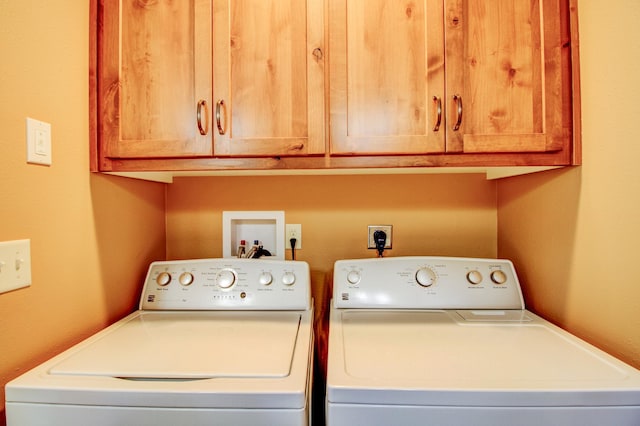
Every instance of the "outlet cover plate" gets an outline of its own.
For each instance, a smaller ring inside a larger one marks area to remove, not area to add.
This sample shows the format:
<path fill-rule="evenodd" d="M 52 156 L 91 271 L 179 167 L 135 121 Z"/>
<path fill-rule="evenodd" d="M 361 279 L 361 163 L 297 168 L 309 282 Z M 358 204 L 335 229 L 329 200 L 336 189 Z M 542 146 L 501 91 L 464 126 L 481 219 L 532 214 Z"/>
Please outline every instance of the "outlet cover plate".
<path fill-rule="evenodd" d="M 385 249 L 392 249 L 392 231 L 393 225 L 368 225 L 368 249 L 376 249 L 375 242 L 373 236 L 376 230 L 380 230 L 385 232 L 387 237 L 385 244 Z"/>
<path fill-rule="evenodd" d="M 291 249 L 291 245 L 290 238 L 296 238 L 296 244 L 295 249 L 302 249 L 301 228 L 301 224 L 285 224 L 285 246 L 287 249 Z"/>

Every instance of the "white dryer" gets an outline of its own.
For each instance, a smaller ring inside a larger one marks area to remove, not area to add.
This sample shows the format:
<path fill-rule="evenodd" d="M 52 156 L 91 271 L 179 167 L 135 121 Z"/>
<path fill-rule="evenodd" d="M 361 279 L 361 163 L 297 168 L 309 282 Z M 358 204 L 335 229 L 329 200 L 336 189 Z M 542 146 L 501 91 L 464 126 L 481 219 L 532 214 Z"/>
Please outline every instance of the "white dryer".
<path fill-rule="evenodd" d="M 524 426 L 640 425 L 640 371 L 620 361 L 524 309 L 520 285 L 512 263 L 505 260 L 435 257 L 400 257 L 379 259 L 342 260 L 335 263 L 333 300 L 331 305 L 326 396 L 327 422 L 329 426 L 425 425 Z"/>
<path fill-rule="evenodd" d="M 7 426 L 52 425 L 150 425 L 282 425 L 299 426 L 309 424 L 313 345 L 313 313 L 311 301 L 309 266 L 305 262 L 259 259 L 203 259 L 195 260 L 155 262 L 150 265 L 139 305 L 139 310 L 7 384 L 6 389 Z"/>

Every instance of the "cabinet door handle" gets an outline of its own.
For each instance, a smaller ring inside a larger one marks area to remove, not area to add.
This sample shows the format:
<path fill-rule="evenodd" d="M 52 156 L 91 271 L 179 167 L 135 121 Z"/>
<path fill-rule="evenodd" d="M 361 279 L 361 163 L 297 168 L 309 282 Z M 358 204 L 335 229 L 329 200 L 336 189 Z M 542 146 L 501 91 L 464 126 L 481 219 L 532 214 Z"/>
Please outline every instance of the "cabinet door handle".
<path fill-rule="evenodd" d="M 442 114 L 442 102 L 440 97 L 434 96 L 433 97 L 433 101 L 435 102 L 436 106 L 436 122 L 433 128 L 433 132 L 438 132 L 441 124 Z"/>
<path fill-rule="evenodd" d="M 219 134 L 223 136 L 226 132 L 222 124 L 221 115 L 221 109 L 224 105 L 224 100 L 218 100 L 216 104 L 216 122 Z"/>
<path fill-rule="evenodd" d="M 197 123 L 198 129 L 201 135 L 206 135 L 208 132 L 209 119 L 208 118 L 208 113 L 205 113 L 206 117 L 206 124 L 204 128 L 203 129 L 202 122 L 202 110 L 203 106 L 206 110 L 207 106 L 206 100 L 199 100 L 197 104 Z"/>
<path fill-rule="evenodd" d="M 462 99 L 460 95 L 454 95 L 453 98 L 454 101 L 457 105 L 457 119 L 455 124 L 453 128 L 453 132 L 459 130 L 462 121 L 463 111 Z"/>

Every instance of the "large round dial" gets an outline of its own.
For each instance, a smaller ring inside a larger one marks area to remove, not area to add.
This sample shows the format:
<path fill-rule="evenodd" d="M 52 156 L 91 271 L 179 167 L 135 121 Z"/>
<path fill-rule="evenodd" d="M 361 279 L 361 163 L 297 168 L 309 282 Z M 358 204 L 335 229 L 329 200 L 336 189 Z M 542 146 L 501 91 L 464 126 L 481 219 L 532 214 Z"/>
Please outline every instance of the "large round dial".
<path fill-rule="evenodd" d="M 216 281 L 217 285 L 221 288 L 226 289 L 230 288 L 236 282 L 236 277 L 234 271 L 230 269 L 224 269 L 217 273 Z"/>
<path fill-rule="evenodd" d="M 429 287 L 436 283 L 437 276 L 434 270 L 429 267 L 422 267 L 416 272 L 415 276 L 416 282 L 420 285 L 424 287 Z"/>

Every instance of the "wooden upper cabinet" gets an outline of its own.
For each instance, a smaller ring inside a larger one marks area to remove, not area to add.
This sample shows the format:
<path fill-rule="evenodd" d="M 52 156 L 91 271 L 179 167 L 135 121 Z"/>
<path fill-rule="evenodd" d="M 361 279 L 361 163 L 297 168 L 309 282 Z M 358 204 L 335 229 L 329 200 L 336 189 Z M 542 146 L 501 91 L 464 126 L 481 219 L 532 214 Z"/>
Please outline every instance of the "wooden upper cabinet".
<path fill-rule="evenodd" d="M 98 126 L 100 159 L 210 156 L 212 152 L 211 107 L 211 72 L 212 68 L 211 27 L 211 5 L 210 0 L 180 1 L 103 0 L 98 9 Z"/>
<path fill-rule="evenodd" d="M 410 1 L 386 0 L 329 0 L 330 96 L 330 150 L 332 154 L 399 154 L 444 152 L 444 118 L 441 106 L 444 95 L 444 52 L 443 7 L 442 0 Z"/>
<path fill-rule="evenodd" d="M 558 0 L 537 0 L 525 1 L 503 0 L 446 0 L 445 14 L 446 90 L 447 151 L 468 153 L 489 152 L 547 152 L 571 148 L 571 109 L 568 13 L 566 4 Z M 568 48 L 563 48 L 563 36 Z M 459 129 L 454 128 L 459 121 Z"/>
<path fill-rule="evenodd" d="M 214 0 L 213 28 L 214 32 L 214 56 L 213 91 L 215 102 L 213 106 L 214 156 L 291 156 L 325 154 L 325 89 L 324 6 L 322 0 Z"/>
<path fill-rule="evenodd" d="M 329 0 L 331 69 L 330 84 L 331 154 L 505 153 L 552 152 L 571 148 L 571 66 L 569 52 L 569 20 L 566 2 L 558 0 L 423 0 Z"/>
<path fill-rule="evenodd" d="M 296 169 L 335 169 L 447 167 L 558 166 L 581 164 L 579 61 L 576 0 L 91 0 L 90 123 L 92 170 L 125 172 Z"/>

